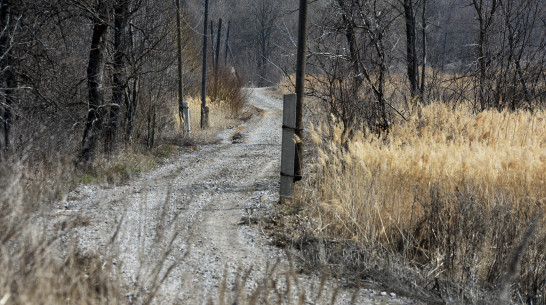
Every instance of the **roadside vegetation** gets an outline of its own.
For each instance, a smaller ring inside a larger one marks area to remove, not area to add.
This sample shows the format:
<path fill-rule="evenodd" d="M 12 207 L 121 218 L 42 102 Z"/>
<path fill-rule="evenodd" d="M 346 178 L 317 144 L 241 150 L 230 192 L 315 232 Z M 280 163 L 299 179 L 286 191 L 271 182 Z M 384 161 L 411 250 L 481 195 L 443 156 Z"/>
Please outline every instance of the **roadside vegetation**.
<path fill-rule="evenodd" d="M 310 1 L 305 108 L 305 179 L 296 185 L 297 195 L 292 205 L 281 206 L 262 223 L 276 245 L 293 249 L 305 271 L 323 270 L 346 279 L 350 288 L 361 288 L 370 283 L 429 304 L 546 304 L 546 153 L 545 8 L 541 0 L 472 0 L 464 1 L 399 0 L 322 0 Z M 275 96 L 292 91 L 295 55 L 296 1 L 247 0 L 211 2 L 211 44 L 207 104 L 210 109 L 210 129 L 200 129 L 201 41 L 202 1 L 78 0 L 9 1 L 0 3 L 0 304 L 101 304 L 152 303 L 169 266 L 159 265 L 129 288 L 118 273 L 115 228 L 108 253 L 84 253 L 61 231 L 67 226 L 85 226 L 89 219 L 79 218 L 48 227 L 69 192 L 78 185 L 121 184 L 181 153 L 189 153 L 217 141 L 218 132 L 248 119 L 259 110 L 245 108 L 247 82 L 261 86 L 280 85 L 269 92 Z M 268 274 L 255 289 L 247 290 L 244 270 L 232 292 L 222 283 L 217 303 L 259 304 L 272 295 L 276 303 L 296 303 L 314 291 L 297 290 L 297 280 L 292 268 L 284 279 Z M 181 100 L 189 102 L 191 132 L 184 131 Z M 220 25 L 222 19 L 231 27 L 231 39 Z"/>
<path fill-rule="evenodd" d="M 546 288 L 546 234 L 544 213 L 546 205 L 546 113 L 539 102 L 534 110 L 491 109 L 476 111 L 472 104 L 453 101 L 433 101 L 411 104 L 399 99 L 394 104 L 401 112 L 392 114 L 388 131 L 367 123 L 364 118 L 344 121 L 339 112 L 325 111 L 335 104 L 317 92 L 329 92 L 327 78 L 320 76 L 307 76 L 307 132 L 305 138 L 307 170 L 303 182 L 297 183 L 296 197 L 292 205 L 280 207 L 266 227 L 277 246 L 294 248 L 301 256 L 301 263 L 311 270 L 324 268 L 358 287 L 370 281 L 378 283 L 384 288 L 429 304 L 494 304 L 514 302 L 518 304 L 544 304 Z M 270 92 L 274 95 L 290 94 L 293 82 L 292 76 Z M 434 88 L 440 92 L 450 92 L 458 84 L 451 84 L 445 88 Z M 337 100 L 337 107 L 342 108 L 344 100 Z M 390 85 L 386 90 L 395 93 Z M 388 81 L 397 82 L 398 76 Z"/>
<path fill-rule="evenodd" d="M 218 101 L 210 106 L 211 127 L 206 130 L 195 129 L 190 135 L 180 136 L 181 128 L 175 133 L 169 131 L 156 135 L 157 144 L 149 149 L 138 145 L 130 146 L 113 156 L 97 158 L 92 167 L 84 171 L 76 168 L 70 158 L 38 162 L 32 157 L 21 160 L 14 159 L 8 163 L 0 164 L 0 275 L 0 304 L 129 304 L 135 302 L 146 304 L 154 300 L 155 293 L 162 285 L 161 278 L 155 278 L 164 266 L 150 266 L 156 273 L 146 274 L 129 288 L 120 275 L 120 266 L 114 263 L 118 254 L 115 226 L 112 233 L 111 241 L 105 253 L 83 253 L 78 247 L 78 241 L 70 239 L 66 232 L 67 228 L 86 225 L 91 220 L 79 217 L 70 217 L 51 226 L 51 220 L 63 216 L 63 212 L 54 212 L 59 208 L 58 203 L 63 201 L 71 190 L 79 184 L 111 184 L 126 183 L 137 176 L 154 168 L 178 153 L 196 151 L 200 146 L 217 142 L 217 132 L 241 123 L 240 115 L 249 115 L 242 110 L 246 93 L 242 91 L 236 107 L 228 101 Z M 200 106 L 200 101 L 189 98 L 193 126 L 198 126 Z M 173 113 L 172 121 L 177 122 Z M 242 90 L 238 87 L 230 90 Z"/>
<path fill-rule="evenodd" d="M 190 104 L 192 132 L 185 133 L 178 111 L 175 76 L 171 71 L 174 64 L 169 57 L 176 53 L 175 44 L 167 38 L 175 33 L 172 22 L 175 14 L 163 14 L 174 4 L 146 3 L 136 15 L 132 15 L 132 31 L 154 32 L 157 36 L 135 38 L 133 47 L 124 56 L 123 71 L 127 73 L 123 82 L 124 99 L 121 106 L 123 116 L 119 118 L 114 145 L 110 136 L 110 119 L 114 112 L 115 73 L 112 69 L 113 49 L 102 49 L 109 55 L 100 62 L 106 67 L 101 76 L 105 82 L 101 92 L 104 104 L 100 106 L 100 129 L 97 133 L 95 155 L 85 167 L 79 163 L 86 118 L 92 109 L 86 102 L 85 70 L 88 65 L 88 45 L 80 41 L 88 27 L 91 35 L 94 15 L 103 4 L 108 8 L 112 3 L 78 1 L 61 8 L 61 2 L 2 2 L 0 51 L 2 64 L 1 81 L 10 72 L 16 72 L 17 85 L 12 83 L 0 90 L 1 137 L 0 146 L 0 304 L 151 304 L 164 279 L 158 276 L 166 267 L 162 265 L 154 266 L 131 286 L 120 275 L 120 266 L 115 263 L 119 253 L 116 238 L 119 224 L 113 224 L 110 243 L 102 253 L 82 252 L 76 240 L 66 233 L 69 228 L 86 226 L 92 219 L 71 215 L 62 204 L 77 185 L 105 185 L 126 183 L 137 176 L 154 168 L 179 153 L 189 153 L 215 141 L 218 131 L 240 124 L 248 94 L 234 75 L 223 72 L 220 80 L 210 83 L 209 100 L 211 129 L 199 129 L 198 73 L 184 73 L 184 92 Z M 36 23 L 47 29 L 57 18 L 37 13 L 40 9 L 54 11 L 62 21 L 57 24 L 59 31 L 42 32 L 31 28 Z M 184 52 L 185 65 L 188 69 L 201 59 L 191 46 L 186 45 Z M 32 43 L 37 41 L 48 45 L 62 36 L 67 49 L 58 49 Z M 184 43 L 189 44 L 197 38 L 184 28 Z M 21 59 L 29 57 L 41 70 L 37 73 Z M 105 34 L 103 39 L 113 42 L 114 31 L 111 23 L 111 37 Z"/>
<path fill-rule="evenodd" d="M 305 111 L 306 126 L 304 159 L 307 164 L 304 181 L 296 183 L 296 198 L 291 206 L 281 206 L 268 227 L 276 244 L 295 248 L 309 269 L 326 268 L 359 287 L 370 281 L 428 304 L 544 304 L 546 292 L 546 217 L 546 132 L 544 61 L 544 28 L 539 26 L 545 7 L 535 0 L 446 2 L 436 1 L 320 1 L 309 14 Z M 294 78 L 289 70 L 276 93 L 293 91 Z"/>
<path fill-rule="evenodd" d="M 511 290 L 516 298 L 536 305 L 543 302 L 546 272 L 546 233 L 543 214 L 546 195 L 545 112 L 486 111 L 476 114 L 463 105 L 454 107 L 441 103 L 431 103 L 405 121 L 394 124 L 388 134 L 377 135 L 369 131 L 356 131 L 351 138 L 343 137 L 343 125 L 334 123 L 311 126 L 310 137 L 314 151 L 306 180 L 300 187 L 297 203 L 303 210 L 298 212 L 309 220 L 301 224 L 299 239 L 292 240 L 300 246 L 311 264 L 326 264 L 343 275 L 363 280 L 367 278 L 392 284 L 391 289 L 412 295 L 450 302 L 496 302 L 503 289 Z M 378 273 L 377 265 L 388 271 Z M 400 272 L 403 280 L 394 280 Z M 325 253 L 323 257 L 317 256 L 316 251 Z"/>

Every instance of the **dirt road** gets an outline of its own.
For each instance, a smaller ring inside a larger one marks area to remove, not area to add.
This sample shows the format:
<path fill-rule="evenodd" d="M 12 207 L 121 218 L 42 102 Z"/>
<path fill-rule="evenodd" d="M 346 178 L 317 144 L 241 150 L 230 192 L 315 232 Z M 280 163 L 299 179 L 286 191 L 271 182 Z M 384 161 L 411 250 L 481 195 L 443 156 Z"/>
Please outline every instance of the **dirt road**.
<path fill-rule="evenodd" d="M 96 252 L 102 255 L 115 252 L 116 264 L 129 288 L 128 297 L 138 303 L 150 292 L 169 270 L 154 301 L 159 304 L 203 304 L 210 298 L 217 304 L 220 287 L 224 278 L 228 288 L 234 285 L 239 270 L 252 269 L 244 286 L 250 291 L 257 287 L 266 272 L 266 264 L 280 261 L 273 274 L 284 274 L 290 268 L 285 252 L 271 245 L 258 226 L 240 225 L 241 220 L 251 219 L 254 214 L 269 208 L 277 201 L 281 132 L 282 102 L 264 95 L 262 89 L 254 89 L 249 104 L 262 110 L 243 125 L 223 132 L 219 135 L 221 143 L 202 146 L 197 150 L 184 152 L 170 158 L 166 164 L 125 185 L 115 186 L 102 186 L 90 185 L 80 186 L 69 195 L 58 214 L 52 222 L 61 222 L 63 218 L 85 220 L 83 225 L 77 225 L 66 234 L 66 241 L 75 239 L 83 251 Z M 409 301 L 364 288 L 358 295 L 358 304 L 403 304 Z M 300 289 L 311 290 L 310 286 L 319 286 L 319 277 L 297 274 Z M 320 300 L 314 300 L 310 291 L 309 305 L 328 303 L 337 281 L 327 281 L 327 292 Z M 353 291 L 341 289 L 337 304 L 348 304 Z M 286 287 L 281 279 L 277 284 Z"/>

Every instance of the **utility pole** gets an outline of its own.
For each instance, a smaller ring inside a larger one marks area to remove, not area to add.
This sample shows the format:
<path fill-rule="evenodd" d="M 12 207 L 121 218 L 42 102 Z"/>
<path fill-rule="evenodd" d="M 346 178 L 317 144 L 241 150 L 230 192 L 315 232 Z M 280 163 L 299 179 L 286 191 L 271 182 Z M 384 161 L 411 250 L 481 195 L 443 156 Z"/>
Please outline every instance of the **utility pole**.
<path fill-rule="evenodd" d="M 214 29 L 214 23 L 212 19 L 210 22 L 210 28 L 211 52 L 212 62 L 214 66 L 215 59 L 214 61 L 215 51 L 215 47 L 214 42 L 215 38 Z"/>
<path fill-rule="evenodd" d="M 182 50 L 181 15 L 181 0 L 176 0 L 177 16 L 177 42 L 178 76 L 178 96 L 179 116 L 180 122 L 184 124 L 184 120 L 189 120 L 184 116 L 183 93 L 183 68 L 182 64 L 183 60 L 182 55 Z"/>
<path fill-rule="evenodd" d="M 202 76 L 202 92 L 201 115 L 201 119 L 200 124 L 202 129 L 208 128 L 209 124 L 208 116 L 209 110 L 206 104 L 206 92 L 207 70 L 207 35 L 208 13 L 208 5 L 209 1 L 205 0 L 204 24 L 203 39 L 203 53 Z"/>
<path fill-rule="evenodd" d="M 224 66 L 227 66 L 228 53 L 229 43 L 228 45 L 229 41 L 230 29 L 231 22 L 232 21 L 228 20 L 227 31 L 226 36 L 225 47 L 225 51 Z"/>
<path fill-rule="evenodd" d="M 219 19 L 217 34 L 217 41 L 215 53 L 216 53 L 215 58 L 214 65 L 215 73 L 218 74 L 219 61 L 220 51 L 221 34 L 222 26 L 222 18 Z"/>
<path fill-rule="evenodd" d="M 217 38 L 216 49 L 212 49 L 216 52 L 213 52 L 213 58 L 214 78 L 212 99 L 215 103 L 218 98 L 218 92 L 220 87 L 219 84 L 219 64 L 220 48 L 221 36 L 222 22 L 222 18 L 220 18 L 218 23 Z"/>
<path fill-rule="evenodd" d="M 296 128 L 295 132 L 298 139 L 296 146 L 296 155 L 294 177 L 294 181 L 299 181 L 302 179 L 303 149 L 303 145 L 302 141 L 303 137 L 303 108 L 305 73 L 305 60 L 307 33 L 307 0 L 300 0 L 299 9 L 298 40 L 297 58 L 296 77 L 295 91 L 297 100 L 296 109 Z"/>

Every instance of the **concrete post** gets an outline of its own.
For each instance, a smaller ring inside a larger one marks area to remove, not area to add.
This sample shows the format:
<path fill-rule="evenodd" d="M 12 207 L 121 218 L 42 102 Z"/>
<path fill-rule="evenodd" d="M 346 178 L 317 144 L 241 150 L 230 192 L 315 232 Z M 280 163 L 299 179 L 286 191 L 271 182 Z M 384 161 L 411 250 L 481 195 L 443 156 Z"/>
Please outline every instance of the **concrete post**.
<path fill-rule="evenodd" d="M 190 115 L 188 102 L 183 102 L 183 109 L 184 127 L 184 131 L 188 136 L 190 133 Z"/>
<path fill-rule="evenodd" d="M 293 202 L 294 190 L 295 141 L 296 117 L 296 94 L 291 94 L 289 95 L 284 95 L 283 102 L 283 115 L 282 138 L 281 165 L 280 203 Z"/>

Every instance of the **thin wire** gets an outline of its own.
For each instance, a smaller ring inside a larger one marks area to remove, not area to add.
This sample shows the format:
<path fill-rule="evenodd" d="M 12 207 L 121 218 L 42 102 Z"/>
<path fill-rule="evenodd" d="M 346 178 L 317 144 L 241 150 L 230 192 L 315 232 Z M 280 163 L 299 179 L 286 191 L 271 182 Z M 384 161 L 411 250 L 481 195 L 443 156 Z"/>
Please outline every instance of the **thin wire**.
<path fill-rule="evenodd" d="M 199 20 L 195 26 L 190 25 L 188 21 L 186 19 L 184 15 L 182 15 L 181 18 L 182 21 L 187 25 L 190 30 L 201 36 L 203 36 L 205 35 L 201 32 L 196 30 L 201 24 L 202 19 L 202 15 Z M 210 37 L 211 35 L 209 34 L 205 34 Z"/>

